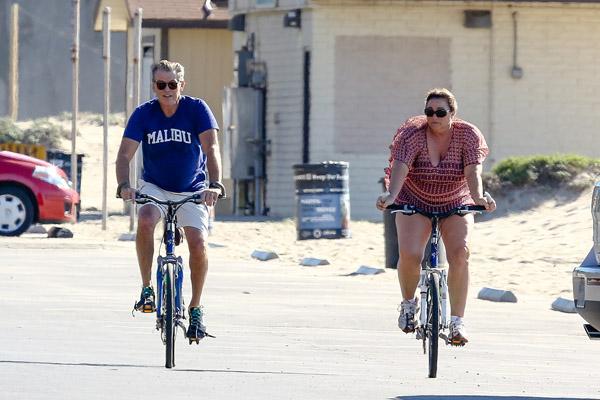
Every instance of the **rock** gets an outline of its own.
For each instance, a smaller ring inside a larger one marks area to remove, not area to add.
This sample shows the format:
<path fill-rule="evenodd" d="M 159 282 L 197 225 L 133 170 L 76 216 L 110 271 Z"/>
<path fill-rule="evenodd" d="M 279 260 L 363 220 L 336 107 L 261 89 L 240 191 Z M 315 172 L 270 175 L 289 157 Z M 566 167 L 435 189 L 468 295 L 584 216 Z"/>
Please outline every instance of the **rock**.
<path fill-rule="evenodd" d="M 517 302 L 517 298 L 512 291 L 489 288 L 483 287 L 478 294 L 478 299 L 493 301 L 498 302 L 506 302 L 515 303 Z"/>
<path fill-rule="evenodd" d="M 385 272 L 385 270 L 381 268 L 377 268 L 366 266 L 363 265 L 358 268 L 357 271 L 348 274 L 348 276 L 361 275 L 374 275 Z"/>
<path fill-rule="evenodd" d="M 562 312 L 567 313 L 576 313 L 574 302 L 573 300 L 562 298 L 563 297 L 558 297 L 551 305 L 551 309 L 553 310 Z"/>
<path fill-rule="evenodd" d="M 251 253 L 251 257 L 257 259 L 261 261 L 267 261 L 269 260 L 278 258 L 277 254 L 273 252 L 267 251 L 254 250 L 252 254 Z"/>
<path fill-rule="evenodd" d="M 135 241 L 136 237 L 136 233 L 130 232 L 129 233 L 125 233 L 120 235 L 118 239 L 120 241 Z"/>
<path fill-rule="evenodd" d="M 300 265 L 305 266 L 312 266 L 327 265 L 331 264 L 327 261 L 328 260 L 322 259 L 307 257 L 308 258 L 304 258 L 300 261 Z"/>
<path fill-rule="evenodd" d="M 48 238 L 73 238 L 73 233 L 69 230 L 65 228 L 61 227 L 55 227 L 57 226 L 50 228 L 48 232 Z"/>
<path fill-rule="evenodd" d="M 41 225 L 37 224 L 29 227 L 29 228 L 27 231 L 27 233 L 38 234 L 47 234 L 47 230 Z"/>

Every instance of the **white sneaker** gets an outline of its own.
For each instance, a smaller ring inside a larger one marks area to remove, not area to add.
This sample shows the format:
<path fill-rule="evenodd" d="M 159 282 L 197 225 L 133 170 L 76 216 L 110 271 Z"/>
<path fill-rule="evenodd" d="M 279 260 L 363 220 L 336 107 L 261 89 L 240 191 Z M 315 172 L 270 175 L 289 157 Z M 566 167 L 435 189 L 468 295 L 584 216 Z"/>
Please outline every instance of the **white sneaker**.
<path fill-rule="evenodd" d="M 452 317 L 450 324 L 450 335 L 449 339 L 451 345 L 458 346 L 464 346 L 468 341 L 467 337 L 467 333 L 464 322 L 461 318 Z"/>
<path fill-rule="evenodd" d="M 415 316 L 418 312 L 418 303 L 416 299 L 410 300 L 403 300 L 400 305 L 398 309 L 400 313 L 398 320 L 398 325 L 400 329 L 406 333 L 414 332 L 416 324 Z"/>

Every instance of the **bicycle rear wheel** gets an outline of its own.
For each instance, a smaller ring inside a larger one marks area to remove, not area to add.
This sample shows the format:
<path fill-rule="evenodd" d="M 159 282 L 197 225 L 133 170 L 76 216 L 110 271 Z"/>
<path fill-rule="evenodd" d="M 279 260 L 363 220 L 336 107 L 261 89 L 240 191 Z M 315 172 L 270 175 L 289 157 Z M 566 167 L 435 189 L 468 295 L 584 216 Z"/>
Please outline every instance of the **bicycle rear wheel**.
<path fill-rule="evenodd" d="M 163 300 L 166 307 L 164 319 L 166 356 L 165 367 L 167 368 L 171 368 L 175 366 L 175 328 L 176 330 L 174 319 L 175 311 L 174 288 L 174 281 L 173 264 L 168 263 L 167 266 L 167 272 L 164 278 L 165 283 L 163 292 L 164 298 Z"/>
<path fill-rule="evenodd" d="M 439 276 L 432 272 L 429 277 L 428 288 L 428 317 L 426 333 L 428 342 L 429 358 L 429 378 L 435 378 L 437 374 L 438 348 L 440 309 L 440 289 Z"/>

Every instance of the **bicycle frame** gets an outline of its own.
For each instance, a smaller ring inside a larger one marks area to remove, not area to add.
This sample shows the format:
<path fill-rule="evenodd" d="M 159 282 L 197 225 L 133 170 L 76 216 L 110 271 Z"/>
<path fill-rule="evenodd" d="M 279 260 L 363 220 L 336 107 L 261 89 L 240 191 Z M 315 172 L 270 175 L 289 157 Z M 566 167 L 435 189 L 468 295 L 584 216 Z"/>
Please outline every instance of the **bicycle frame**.
<path fill-rule="evenodd" d="M 427 293 L 429 277 L 432 273 L 438 274 L 440 283 L 441 315 L 440 328 L 443 330 L 449 328 L 448 286 L 447 281 L 447 269 L 438 267 L 439 261 L 439 241 L 441 236 L 439 226 L 440 220 L 455 214 L 464 215 L 471 213 L 484 211 L 486 207 L 469 205 L 459 207 L 446 213 L 431 213 L 422 211 L 412 206 L 404 205 L 393 205 L 387 208 L 393 213 L 400 212 L 406 215 L 412 215 L 418 213 L 423 215 L 431 220 L 430 248 L 429 259 L 422 265 L 418 287 L 420 291 L 420 308 L 419 327 L 417 327 L 417 338 L 425 337 L 424 327 L 426 327 L 428 314 Z M 443 338 L 447 340 L 444 334 Z"/>
<path fill-rule="evenodd" d="M 432 213 L 419 210 L 414 207 L 406 205 L 402 206 L 394 205 L 387 208 L 394 212 L 400 212 L 406 215 L 412 215 L 419 213 L 430 219 L 431 223 L 430 246 L 429 259 L 422 263 L 418 285 L 420 292 L 420 312 L 418 325 L 415 329 L 417 339 L 423 339 L 423 353 L 427 354 L 427 342 L 429 342 L 429 377 L 434 379 L 437 375 L 438 343 L 438 338 L 442 338 L 446 344 L 450 343 L 449 336 L 442 332 L 449 328 L 448 292 L 447 275 L 446 269 L 438 267 L 439 256 L 440 220 L 455 214 L 462 215 L 473 212 L 479 212 L 486 209 L 482 206 L 462 206 L 445 213 Z"/>
<path fill-rule="evenodd" d="M 181 256 L 175 256 L 174 250 L 175 246 L 175 232 L 177 228 L 176 219 L 175 215 L 178 207 L 171 204 L 167 204 L 164 227 L 163 239 L 165 244 L 166 254 L 164 257 L 159 255 L 157 258 L 157 285 L 158 289 L 157 324 L 162 317 L 161 312 L 162 286 L 163 278 L 168 272 L 169 263 L 173 267 L 173 275 L 175 283 L 175 291 L 176 319 L 177 325 L 182 326 L 179 320 L 185 318 L 184 313 L 182 292 L 183 274 L 183 261 Z"/>
<path fill-rule="evenodd" d="M 421 311 L 419 320 L 421 329 L 427 325 L 428 310 L 427 297 L 428 283 L 430 274 L 435 273 L 439 275 L 441 304 L 441 328 L 446 330 L 449 326 L 448 291 L 447 280 L 447 269 L 438 267 L 439 261 L 439 255 L 438 246 L 440 237 L 440 232 L 439 225 L 440 217 L 435 215 L 431 217 L 432 228 L 430 238 L 430 244 L 429 259 L 426 260 L 420 271 L 420 277 L 418 286 L 420 290 L 420 303 Z"/>
<path fill-rule="evenodd" d="M 183 261 L 181 257 L 175 255 L 175 236 L 177 228 L 176 211 L 187 202 L 202 203 L 202 197 L 198 194 L 188 196 L 178 201 L 163 201 L 152 196 L 136 193 L 136 204 L 146 204 L 150 202 L 163 209 L 165 216 L 163 239 L 166 249 L 165 257 L 159 255 L 157 259 L 157 311 L 156 329 L 161 332 L 161 338 L 166 349 L 166 359 L 165 364 L 166 368 L 173 368 L 175 364 L 175 340 L 177 327 L 181 328 L 186 336 L 186 330 L 182 321 L 185 317 L 184 303 L 182 294 L 183 276 Z"/>

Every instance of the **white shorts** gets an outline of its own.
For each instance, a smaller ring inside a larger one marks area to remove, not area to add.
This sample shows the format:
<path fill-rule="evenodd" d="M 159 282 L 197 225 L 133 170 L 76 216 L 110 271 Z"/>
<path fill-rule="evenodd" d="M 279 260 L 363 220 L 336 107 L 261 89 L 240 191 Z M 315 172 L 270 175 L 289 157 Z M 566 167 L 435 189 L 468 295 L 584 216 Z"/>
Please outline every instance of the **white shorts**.
<path fill-rule="evenodd" d="M 190 226 L 198 229 L 204 234 L 208 234 L 209 211 L 207 204 L 197 204 L 189 202 L 180 207 L 176 212 L 177 220 L 177 225 L 180 227 Z M 181 199 L 194 193 L 195 192 L 183 192 L 179 193 L 167 191 L 151 183 L 140 179 L 139 184 L 138 191 L 144 194 L 150 195 L 159 199 L 176 201 Z M 141 206 L 152 205 L 160 210 L 163 220 L 165 216 L 165 212 L 161 207 L 152 203 L 148 203 Z"/>

